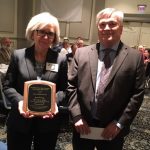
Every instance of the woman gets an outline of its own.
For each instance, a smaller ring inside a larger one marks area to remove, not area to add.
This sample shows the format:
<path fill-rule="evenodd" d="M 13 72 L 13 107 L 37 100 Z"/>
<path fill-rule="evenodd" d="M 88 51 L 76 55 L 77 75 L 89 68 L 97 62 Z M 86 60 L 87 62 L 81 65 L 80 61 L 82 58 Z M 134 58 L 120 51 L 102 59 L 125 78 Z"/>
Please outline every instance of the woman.
<path fill-rule="evenodd" d="M 8 150 L 31 150 L 31 146 L 33 142 L 34 150 L 54 150 L 56 143 L 59 130 L 61 122 L 61 115 L 57 111 L 59 107 L 64 101 L 64 92 L 66 88 L 67 84 L 67 61 L 65 56 L 53 50 L 53 48 L 59 41 L 60 32 L 58 20 L 53 16 L 46 12 L 44 12 L 32 17 L 27 26 L 26 31 L 26 38 L 32 42 L 32 46 L 28 48 L 17 50 L 12 54 L 11 60 L 3 85 L 4 93 L 11 102 L 11 110 L 8 119 L 7 124 L 8 128 L 7 135 L 7 140 Z M 24 82 L 31 80 L 44 80 L 52 82 L 56 84 L 56 93 L 57 105 L 55 105 L 56 112 L 48 114 L 44 116 L 38 117 L 31 114 L 23 111 L 23 101 L 24 93 L 23 95 L 24 87 Z M 51 64 L 54 68 L 48 66 Z"/>

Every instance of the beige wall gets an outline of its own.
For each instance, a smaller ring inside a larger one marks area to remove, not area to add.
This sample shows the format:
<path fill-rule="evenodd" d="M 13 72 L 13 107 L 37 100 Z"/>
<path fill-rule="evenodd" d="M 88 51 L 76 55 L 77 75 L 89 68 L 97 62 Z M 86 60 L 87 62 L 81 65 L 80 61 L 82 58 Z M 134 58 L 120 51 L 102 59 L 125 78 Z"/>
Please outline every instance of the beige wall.
<path fill-rule="evenodd" d="M 84 40 L 87 45 L 92 43 L 93 41 L 97 41 L 97 32 L 95 35 L 95 28 L 96 30 L 95 22 L 95 18 L 97 11 L 98 10 L 104 8 L 105 0 L 100 0 L 102 1 L 96 0 L 83 0 L 82 20 L 81 22 L 73 23 L 64 22 L 60 22 L 61 36 L 61 40 L 62 38 L 67 36 L 70 40 L 70 42 L 74 42 L 75 41 L 77 37 L 81 36 Z M 34 10 L 35 14 L 39 13 L 40 11 L 40 0 L 36 1 L 37 0 L 34 0 Z M 93 35 L 94 33 L 94 37 Z"/>
<path fill-rule="evenodd" d="M 25 33 L 26 27 L 33 14 L 33 4 L 32 0 L 18 0 L 17 7 L 18 5 L 17 21 L 17 35 L 16 40 L 17 38 L 17 48 L 21 48 L 29 46 L 29 44 L 25 38 Z"/>
<path fill-rule="evenodd" d="M 114 7 L 114 8 L 122 10 L 124 13 L 135 14 L 141 14 L 138 12 L 137 5 L 140 4 L 146 4 L 147 6 L 144 13 L 146 14 L 150 14 L 150 1 L 148 0 L 105 0 L 105 7 Z"/>
<path fill-rule="evenodd" d="M 13 49 L 19 48 L 26 47 L 28 44 L 25 38 L 25 32 L 26 26 L 29 20 L 32 15 L 33 6 L 32 3 L 34 3 L 30 0 L 0 0 L 0 16 L 1 20 L 0 27 L 0 37 L 9 37 L 12 39 L 13 43 Z"/>
<path fill-rule="evenodd" d="M 13 41 L 13 46 L 16 47 L 17 43 L 15 39 L 15 38 L 17 35 L 17 0 L 0 0 L 0 20 L 1 18 L 0 25 L 0 38 L 3 37 L 10 37 Z"/>
<path fill-rule="evenodd" d="M 143 45 L 150 48 L 150 39 L 149 41 L 150 33 L 150 1 L 146 0 L 121 0 L 123 1 L 117 0 L 106 0 L 105 3 L 105 7 L 113 7 L 117 9 L 121 10 L 125 13 L 125 17 L 124 26 L 122 37 L 122 41 L 131 46 L 137 46 L 142 44 Z M 147 5 L 147 6 L 144 13 L 143 11 L 142 13 L 138 11 L 138 7 L 136 6 L 139 4 L 143 4 Z"/>
<path fill-rule="evenodd" d="M 132 46 L 133 45 L 141 44 L 143 43 L 149 47 L 150 47 L 149 41 L 147 40 L 149 36 L 150 10 L 150 1 L 146 0 L 121 0 L 123 1 L 117 0 L 84 0 L 83 6 L 83 10 L 82 21 L 77 23 L 72 23 L 60 22 L 61 34 L 61 38 L 65 37 L 63 36 L 68 36 L 71 42 L 75 41 L 76 37 L 80 36 L 84 38 L 85 42 L 86 45 L 91 44 L 97 42 L 98 39 L 97 34 L 97 29 L 95 23 L 95 18 L 98 11 L 106 7 L 113 7 L 121 10 L 125 12 L 126 17 L 125 27 L 123 33 L 122 39 L 128 44 Z M 26 26 L 31 17 L 36 14 L 40 12 L 40 8 L 41 0 L 0 0 L 0 16 L 1 20 L 0 29 L 0 37 L 7 36 L 12 38 L 14 42 L 14 48 L 19 48 L 26 47 L 30 44 L 26 41 L 25 37 L 25 32 Z M 146 4 L 147 6 L 145 13 L 145 16 L 144 14 L 140 14 L 137 10 L 137 4 Z M 129 39 L 130 36 L 135 37 L 130 40 Z"/>

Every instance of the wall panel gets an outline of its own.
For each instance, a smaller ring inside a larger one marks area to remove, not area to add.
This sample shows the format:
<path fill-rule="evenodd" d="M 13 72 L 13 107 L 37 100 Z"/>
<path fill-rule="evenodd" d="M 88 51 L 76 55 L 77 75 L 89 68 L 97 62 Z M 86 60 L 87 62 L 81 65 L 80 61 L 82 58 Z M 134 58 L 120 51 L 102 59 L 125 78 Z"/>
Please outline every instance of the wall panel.
<path fill-rule="evenodd" d="M 132 22 L 124 22 L 124 26 L 122 35 L 121 40 L 125 43 L 131 46 L 135 46 L 138 45 L 140 36 L 141 24 L 142 23 Z"/>
<path fill-rule="evenodd" d="M 85 39 L 89 39 L 90 30 L 91 24 L 92 8 L 92 0 L 84 0 L 83 4 L 82 17 L 82 21 L 80 22 L 74 23 L 70 23 L 69 33 L 69 37 L 74 38 L 78 37 L 79 36 L 83 37 Z"/>
<path fill-rule="evenodd" d="M 14 32 L 14 28 L 15 22 L 14 23 L 15 19 L 15 0 L 1 0 L 0 3 L 0 16 L 1 20 L 0 27 L 0 32 L 12 33 Z"/>
<path fill-rule="evenodd" d="M 144 45 L 146 47 L 150 48 L 150 23 L 142 23 L 141 31 L 139 43 Z"/>

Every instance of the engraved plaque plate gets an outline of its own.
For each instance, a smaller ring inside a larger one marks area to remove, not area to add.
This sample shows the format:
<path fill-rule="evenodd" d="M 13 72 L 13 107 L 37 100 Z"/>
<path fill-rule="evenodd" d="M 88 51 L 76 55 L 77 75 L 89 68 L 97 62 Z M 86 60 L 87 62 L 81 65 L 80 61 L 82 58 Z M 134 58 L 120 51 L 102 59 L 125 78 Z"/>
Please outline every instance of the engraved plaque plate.
<path fill-rule="evenodd" d="M 45 115 L 49 112 L 55 112 L 56 93 L 56 84 L 48 81 L 38 80 L 31 80 L 33 81 L 28 81 L 24 83 L 24 96 L 23 109 L 25 112 L 29 111 L 30 113 L 31 114 L 41 116 Z"/>

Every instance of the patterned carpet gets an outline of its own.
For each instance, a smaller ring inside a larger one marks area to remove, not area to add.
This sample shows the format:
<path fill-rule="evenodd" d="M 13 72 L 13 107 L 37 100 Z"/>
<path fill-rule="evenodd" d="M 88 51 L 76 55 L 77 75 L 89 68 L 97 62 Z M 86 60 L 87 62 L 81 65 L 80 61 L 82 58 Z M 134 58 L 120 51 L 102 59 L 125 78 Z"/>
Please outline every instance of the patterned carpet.
<path fill-rule="evenodd" d="M 144 98 L 144 100 L 142 105 L 136 117 L 133 122 L 131 127 L 131 131 L 129 135 L 126 138 L 125 144 L 124 145 L 124 149 L 122 150 L 150 150 L 150 94 L 146 94 Z M 56 150 L 72 150 L 71 143 L 71 133 L 68 131 L 69 132 L 61 133 L 58 139 L 58 142 Z"/>
<path fill-rule="evenodd" d="M 141 108 L 140 108 L 139 112 L 134 120 L 133 124 L 132 122 L 131 130 L 130 134 L 126 137 L 126 141 L 124 145 L 124 150 L 150 150 L 150 94 L 146 94 Z M 71 141 L 71 137 L 72 135 L 69 128 L 63 129 L 59 136 L 56 148 L 56 150 L 72 150 Z M 6 134 L 4 131 L 4 125 L 1 119 L 0 122 L 0 139 L 1 141 L 6 142 Z"/>
<path fill-rule="evenodd" d="M 147 95 L 146 95 L 141 108 L 134 121 L 132 124 L 131 128 L 131 132 L 130 133 L 126 139 L 125 145 L 124 146 L 124 150 L 150 150 L 150 97 Z"/>

